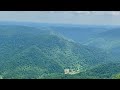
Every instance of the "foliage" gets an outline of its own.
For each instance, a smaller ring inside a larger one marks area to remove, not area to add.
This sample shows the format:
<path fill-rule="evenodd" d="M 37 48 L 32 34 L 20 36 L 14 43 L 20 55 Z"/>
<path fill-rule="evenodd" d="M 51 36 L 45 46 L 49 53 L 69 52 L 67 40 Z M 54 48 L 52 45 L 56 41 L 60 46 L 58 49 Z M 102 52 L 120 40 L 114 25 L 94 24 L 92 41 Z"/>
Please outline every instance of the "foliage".
<path fill-rule="evenodd" d="M 114 75 L 120 72 L 119 68 L 120 64 L 111 62 L 111 61 L 115 59 L 113 57 L 112 60 L 110 60 L 112 56 L 103 50 L 98 48 L 89 46 L 83 45 L 79 43 L 68 39 L 64 37 L 64 35 L 59 34 L 56 30 L 56 29 L 60 30 L 62 28 L 58 27 L 51 28 L 55 30 L 48 30 L 48 27 L 44 28 L 45 29 L 36 27 L 38 28 L 28 26 L 10 25 L 0 25 L 0 72 L 1 78 L 6 79 L 74 79 L 76 78 L 81 79 L 85 78 L 86 79 L 93 78 L 91 79 L 102 78 L 111 78 L 113 74 Z M 80 73 L 73 75 L 65 75 L 64 73 L 64 69 L 75 69 L 75 70 L 79 69 Z M 77 27 L 78 31 L 80 27 Z M 70 28 L 71 27 L 67 28 L 68 29 L 70 29 Z M 71 28 L 72 29 L 74 29 L 74 27 Z"/>

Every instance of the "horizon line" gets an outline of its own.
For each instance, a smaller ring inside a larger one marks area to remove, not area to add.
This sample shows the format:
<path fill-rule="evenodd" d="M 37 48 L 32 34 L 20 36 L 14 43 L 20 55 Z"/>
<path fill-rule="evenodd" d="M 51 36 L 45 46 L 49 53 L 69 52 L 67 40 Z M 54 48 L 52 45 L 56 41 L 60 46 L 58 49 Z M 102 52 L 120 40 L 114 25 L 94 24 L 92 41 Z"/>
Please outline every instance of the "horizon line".
<path fill-rule="evenodd" d="M 43 22 L 39 22 L 25 21 L 10 21 L 4 20 L 6 21 L 0 21 L 0 23 L 5 22 L 3 23 L 8 22 L 8 23 L 11 22 L 16 23 L 14 22 L 19 23 L 27 23 L 40 24 L 48 24 L 55 25 L 53 24 L 58 25 L 73 25 L 77 26 L 81 25 L 79 26 L 83 25 L 94 26 L 120 26 L 120 24 L 115 24 L 117 25 L 113 24 L 84 24 L 70 23 L 57 23 Z"/>

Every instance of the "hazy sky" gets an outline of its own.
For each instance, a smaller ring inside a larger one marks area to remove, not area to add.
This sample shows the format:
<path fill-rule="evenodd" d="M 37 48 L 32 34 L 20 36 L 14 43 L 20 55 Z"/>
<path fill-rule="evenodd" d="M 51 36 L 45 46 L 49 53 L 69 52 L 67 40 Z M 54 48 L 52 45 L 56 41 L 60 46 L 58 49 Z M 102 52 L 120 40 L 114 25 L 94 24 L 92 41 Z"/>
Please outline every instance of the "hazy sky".
<path fill-rule="evenodd" d="M 0 11 L 0 21 L 20 21 L 35 22 L 52 23 L 62 23 L 83 24 L 105 24 L 110 25 L 108 24 L 116 25 L 120 25 L 120 11 Z"/>

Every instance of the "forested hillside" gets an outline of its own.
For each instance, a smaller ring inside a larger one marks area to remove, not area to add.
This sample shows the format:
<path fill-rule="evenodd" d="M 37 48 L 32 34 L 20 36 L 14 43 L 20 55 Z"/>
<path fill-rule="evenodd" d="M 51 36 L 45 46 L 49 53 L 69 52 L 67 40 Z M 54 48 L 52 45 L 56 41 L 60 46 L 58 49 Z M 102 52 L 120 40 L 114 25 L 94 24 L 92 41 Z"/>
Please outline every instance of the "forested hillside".
<path fill-rule="evenodd" d="M 119 78 L 120 69 L 119 71 L 120 66 L 119 57 L 120 53 L 119 48 L 120 50 L 119 35 L 119 28 L 114 29 L 116 28 L 114 27 L 111 31 L 111 27 L 94 26 L 74 26 L 66 25 L 68 26 L 63 25 L 57 26 L 52 25 L 52 26 L 47 24 L 37 25 L 27 24 L 29 25 L 13 25 L 7 24 L 9 25 L 0 25 L 0 78 L 3 79 L 54 79 L 56 78 L 61 79 L 76 79 L 74 78 L 81 79 L 85 79 L 90 78 L 94 79 L 101 78 L 99 79 L 108 78 Z"/>
<path fill-rule="evenodd" d="M 41 78 L 46 77 L 53 74 L 53 76 L 58 74 L 59 75 L 64 74 L 64 69 L 79 69 L 81 73 L 82 72 L 90 68 L 94 65 L 98 65 L 99 64 L 107 61 L 108 60 L 108 56 L 107 53 L 99 49 L 81 45 L 75 42 L 70 41 L 56 33 L 56 32 L 39 29 L 33 27 L 23 26 L 19 26 L 17 25 L 13 26 L 9 25 L 5 26 L 6 25 L 1 25 L 0 28 L 0 72 L 2 77 L 5 78 Z"/>

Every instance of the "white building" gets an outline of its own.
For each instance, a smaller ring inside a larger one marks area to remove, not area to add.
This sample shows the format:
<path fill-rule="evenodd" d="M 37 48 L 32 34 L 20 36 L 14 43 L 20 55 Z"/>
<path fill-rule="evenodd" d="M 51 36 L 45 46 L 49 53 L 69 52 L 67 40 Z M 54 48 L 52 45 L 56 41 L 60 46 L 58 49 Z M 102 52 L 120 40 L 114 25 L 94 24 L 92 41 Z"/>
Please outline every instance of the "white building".
<path fill-rule="evenodd" d="M 69 69 L 64 69 L 64 74 L 69 74 L 70 70 L 69 72 Z"/>
<path fill-rule="evenodd" d="M 69 69 L 64 69 L 64 74 L 70 74 L 71 75 L 76 74 L 80 72 L 79 70 Z"/>

